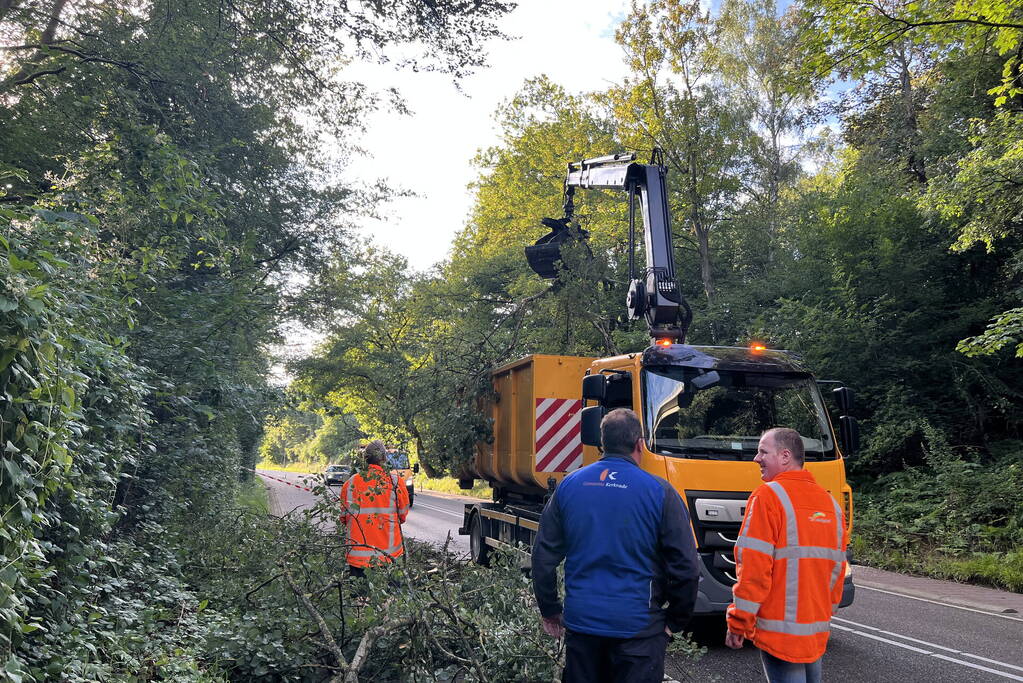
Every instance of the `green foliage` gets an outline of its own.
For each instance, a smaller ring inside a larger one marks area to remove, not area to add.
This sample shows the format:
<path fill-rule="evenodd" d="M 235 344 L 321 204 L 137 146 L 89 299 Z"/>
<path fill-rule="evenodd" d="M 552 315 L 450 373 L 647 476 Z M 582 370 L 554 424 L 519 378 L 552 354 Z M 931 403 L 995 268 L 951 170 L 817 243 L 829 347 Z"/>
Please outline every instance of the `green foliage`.
<path fill-rule="evenodd" d="M 417 491 L 427 490 L 474 497 L 486 500 L 492 500 L 492 490 L 488 483 L 480 480 L 476 480 L 472 489 L 465 490 L 460 487 L 457 479 L 450 477 L 431 478 L 421 474 L 415 477 L 415 487 Z"/>
<path fill-rule="evenodd" d="M 557 644 L 542 633 L 528 579 L 519 568 L 519 556 L 496 554 L 492 569 L 451 561 L 450 557 L 431 546 L 406 540 L 406 554 L 394 565 L 370 571 L 369 582 L 350 578 L 345 567 L 345 537 L 323 523 L 337 514 L 336 502 L 320 487 L 321 504 L 303 513 L 276 520 L 241 508 L 225 511 L 232 523 L 201 525 L 191 537 L 179 539 L 189 559 L 185 569 L 201 599 L 202 657 L 234 680 L 272 679 L 321 680 L 324 674 L 344 669 L 329 643 L 332 639 L 349 665 L 364 638 L 371 649 L 359 672 L 363 680 L 431 680 L 460 674 L 471 680 L 513 681 L 550 679 L 558 659 Z M 324 636 L 317 615 L 331 634 Z"/>
<path fill-rule="evenodd" d="M 28 638 L 33 639 L 58 625 L 51 620 L 58 602 L 83 600 L 88 584 L 84 569 L 109 567 L 108 549 L 101 539 L 116 518 L 111 505 L 124 468 L 133 464 L 146 444 L 138 437 L 147 420 L 139 405 L 146 389 L 139 371 L 124 353 L 124 339 L 112 336 L 108 330 L 130 323 L 130 317 L 90 274 L 102 273 L 110 267 L 92 219 L 77 213 L 4 209 L 0 211 L 0 294 L 0 335 L 4 341 L 0 369 L 0 389 L 4 398 L 0 422 L 4 475 L 0 480 L 0 507 L 3 511 L 2 555 L 5 559 L 0 586 L 0 650 L 8 672 L 25 672 L 13 654 Z"/>
<path fill-rule="evenodd" d="M 1006 57 L 1002 69 L 1001 83 L 989 91 L 998 96 L 996 103 L 1000 105 L 1023 92 L 1019 80 L 1021 67 L 1019 49 L 1023 35 L 1019 20 L 1019 4 L 1013 0 L 941 0 L 934 2 L 911 2 L 888 5 L 843 2 L 839 0 L 811 0 L 805 4 L 805 10 L 816 17 L 817 30 L 809 33 L 812 46 L 812 65 L 823 74 L 840 67 L 858 78 L 884 68 L 893 48 L 902 42 L 926 45 L 936 58 L 946 57 L 947 53 L 989 51 Z"/>
<path fill-rule="evenodd" d="M 256 477 L 242 483 L 237 494 L 237 503 L 240 508 L 248 510 L 257 515 L 261 514 L 266 515 L 270 514 L 270 503 L 266 487 L 260 478 Z"/>
<path fill-rule="evenodd" d="M 1018 549 L 1023 542 L 1023 450 L 1019 441 L 1009 441 L 992 444 L 992 456 L 981 458 L 974 453 L 958 453 L 946 443 L 945 436 L 933 429 L 926 429 L 926 464 L 882 477 L 858 498 L 855 551 L 857 558 L 882 566 L 964 581 L 973 580 L 1016 591 L 1022 588 Z"/>
<path fill-rule="evenodd" d="M 197 661 L 195 651 L 216 619 L 190 591 L 182 550 L 194 529 L 214 524 L 256 458 L 264 414 L 281 398 L 268 385 L 271 347 L 285 318 L 322 315 L 294 282 L 314 282 L 332 255 L 345 260 L 347 216 L 370 210 L 387 188 L 363 192 L 338 185 L 337 166 L 349 152 L 344 140 L 384 95 L 338 76 L 338 66 L 369 55 L 385 62 L 399 52 L 406 66 L 463 74 L 483 63 L 477 40 L 498 35 L 494 21 L 510 8 L 501 2 L 429 8 L 416 3 L 368 6 L 239 3 L 201 4 L 119 2 L 79 6 L 28 1 L 0 5 L 0 35 L 12 49 L 0 69 L 0 304 L 0 448 L 5 449 L 0 484 L 0 663 L 8 677 L 24 680 L 147 680 L 156 675 L 173 680 L 218 679 L 217 662 Z M 328 418 L 312 449 L 321 454 L 345 438 L 343 428 Z"/>

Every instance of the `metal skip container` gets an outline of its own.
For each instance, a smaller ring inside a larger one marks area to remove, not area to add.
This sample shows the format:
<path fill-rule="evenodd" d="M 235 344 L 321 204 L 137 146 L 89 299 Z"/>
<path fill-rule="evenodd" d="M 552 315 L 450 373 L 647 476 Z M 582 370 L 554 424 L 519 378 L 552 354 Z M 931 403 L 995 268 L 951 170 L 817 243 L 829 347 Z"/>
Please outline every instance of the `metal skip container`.
<path fill-rule="evenodd" d="M 492 441 L 477 443 L 474 475 L 489 482 L 495 488 L 547 490 L 551 478 L 558 482 L 567 474 L 584 465 L 584 448 L 580 440 L 581 381 L 594 359 L 586 357 L 543 355 L 536 354 L 502 366 L 492 372 L 494 393 L 487 405 L 483 406 L 493 420 Z M 597 458 L 595 449 L 585 448 L 591 459 Z"/>

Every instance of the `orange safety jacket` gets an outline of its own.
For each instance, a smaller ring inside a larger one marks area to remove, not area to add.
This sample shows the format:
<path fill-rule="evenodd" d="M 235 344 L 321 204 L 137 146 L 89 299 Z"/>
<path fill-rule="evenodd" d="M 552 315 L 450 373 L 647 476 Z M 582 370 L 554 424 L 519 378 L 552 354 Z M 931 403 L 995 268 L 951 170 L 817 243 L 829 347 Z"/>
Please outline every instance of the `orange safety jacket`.
<path fill-rule="evenodd" d="M 785 471 L 755 490 L 750 497 L 735 549 L 738 582 L 733 586 L 733 602 L 727 609 L 728 630 L 749 639 L 759 648 L 780 659 L 796 663 L 811 663 L 823 656 L 829 635 L 831 617 L 841 600 L 846 567 L 847 534 L 841 509 L 837 501 L 817 483 L 807 470 Z"/>
<path fill-rule="evenodd" d="M 348 528 L 350 545 L 347 555 L 347 564 L 358 567 L 367 567 L 391 562 L 404 553 L 401 526 L 409 512 L 409 499 L 405 484 L 393 472 L 389 477 L 380 465 L 370 465 L 366 475 L 356 474 L 343 485 L 340 496 L 342 508 L 341 521 Z"/>

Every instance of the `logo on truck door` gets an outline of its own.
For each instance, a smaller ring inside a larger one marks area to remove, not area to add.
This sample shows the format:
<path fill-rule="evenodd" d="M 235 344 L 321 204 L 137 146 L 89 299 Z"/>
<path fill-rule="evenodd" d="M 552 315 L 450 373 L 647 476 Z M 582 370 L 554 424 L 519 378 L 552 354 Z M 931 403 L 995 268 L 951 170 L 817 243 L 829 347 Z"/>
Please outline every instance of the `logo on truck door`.
<path fill-rule="evenodd" d="M 535 428 L 535 469 L 539 472 L 570 472 L 581 466 L 583 455 L 582 443 L 580 438 L 581 424 L 579 415 L 582 405 L 581 400 L 569 399 L 546 398 L 536 399 Z"/>

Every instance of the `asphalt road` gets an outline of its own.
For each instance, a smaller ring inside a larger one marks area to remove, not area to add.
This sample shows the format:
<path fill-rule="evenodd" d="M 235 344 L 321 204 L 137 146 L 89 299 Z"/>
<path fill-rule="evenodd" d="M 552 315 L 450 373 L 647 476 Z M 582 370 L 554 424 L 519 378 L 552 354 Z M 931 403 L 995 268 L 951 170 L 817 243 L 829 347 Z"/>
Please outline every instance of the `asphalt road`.
<path fill-rule="evenodd" d="M 982 605 L 970 607 L 945 604 L 940 595 L 961 592 L 959 585 L 928 581 L 929 598 L 911 597 L 893 574 L 890 587 L 877 582 L 884 573 L 870 570 L 871 586 L 862 585 L 854 569 L 857 592 L 854 604 L 840 611 L 833 621 L 833 629 L 824 663 L 824 680 L 888 683 L 943 683 L 1023 681 L 1023 612 L 999 614 Z M 733 651 L 723 646 L 723 620 L 705 619 L 692 624 L 697 641 L 708 648 L 707 654 L 695 662 L 680 658 L 670 659 L 665 672 L 678 681 L 763 681 L 757 650 L 748 645 L 742 651 Z M 458 557 L 468 557 L 467 537 L 457 535 L 465 503 L 473 499 L 419 491 L 404 528 L 409 537 L 440 544 L 451 534 L 450 551 Z M 278 515 L 313 504 L 312 494 L 292 485 L 264 478 L 273 491 Z M 304 475 L 277 472 L 262 472 L 300 486 Z M 1011 596 L 1012 604 L 1018 604 L 1017 596 Z"/>

